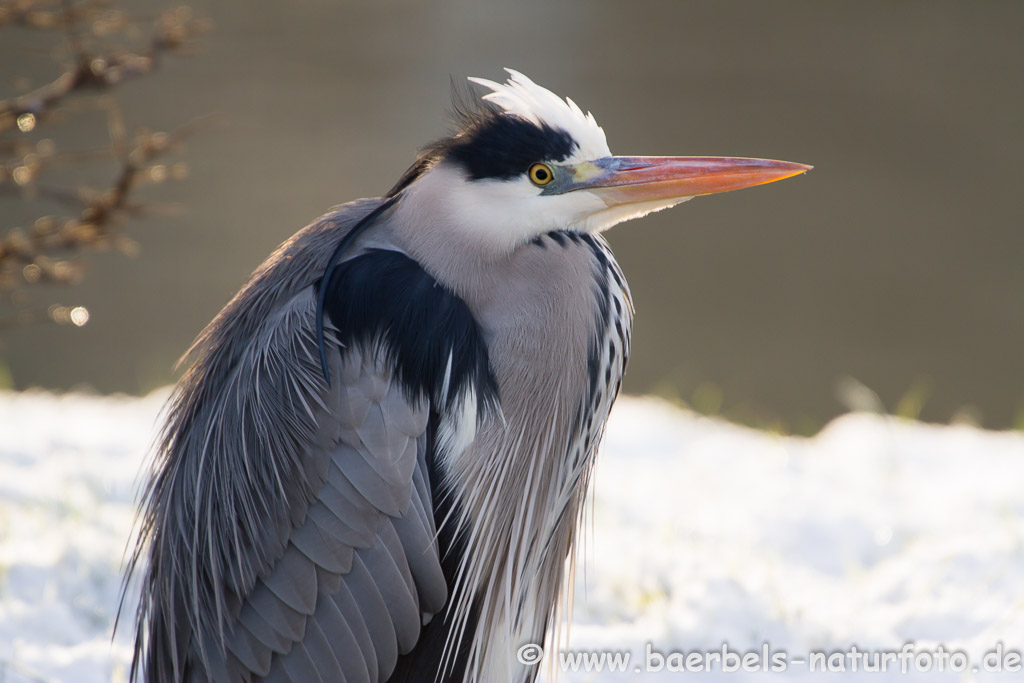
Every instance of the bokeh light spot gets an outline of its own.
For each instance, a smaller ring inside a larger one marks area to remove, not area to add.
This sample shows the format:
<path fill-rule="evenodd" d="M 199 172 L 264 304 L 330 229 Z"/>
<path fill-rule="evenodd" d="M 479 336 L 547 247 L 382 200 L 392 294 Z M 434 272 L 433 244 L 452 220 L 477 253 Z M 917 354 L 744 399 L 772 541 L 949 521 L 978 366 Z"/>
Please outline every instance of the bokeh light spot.
<path fill-rule="evenodd" d="M 89 321 L 90 314 L 86 308 L 82 306 L 79 306 L 72 308 L 69 314 L 70 320 L 75 326 L 82 327 Z"/>
<path fill-rule="evenodd" d="M 21 185 L 26 185 L 32 180 L 32 173 L 29 167 L 25 166 L 19 166 L 13 170 L 12 176 L 16 184 Z"/>
<path fill-rule="evenodd" d="M 20 131 L 25 132 L 30 132 L 35 128 L 37 121 L 36 116 L 31 113 L 23 113 L 17 117 L 17 126 Z"/>

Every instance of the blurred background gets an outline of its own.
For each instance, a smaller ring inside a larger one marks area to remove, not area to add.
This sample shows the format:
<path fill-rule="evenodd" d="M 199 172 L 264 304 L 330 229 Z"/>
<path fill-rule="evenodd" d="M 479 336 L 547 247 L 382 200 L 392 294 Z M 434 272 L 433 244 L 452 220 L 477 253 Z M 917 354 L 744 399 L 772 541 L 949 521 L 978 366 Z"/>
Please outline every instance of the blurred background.
<path fill-rule="evenodd" d="M 212 21 L 193 54 L 165 58 L 154 76 L 125 83 L 117 88 L 126 128 L 171 129 L 197 116 L 220 112 L 224 124 L 195 132 L 179 155 L 188 165 L 182 181 L 145 189 L 147 200 L 181 204 L 179 215 L 153 216 L 126 227 L 140 249 L 134 258 L 110 251 L 89 256 L 84 280 L 71 290 L 34 288 L 29 296 L 81 305 L 91 313 L 87 326 L 19 325 L 0 331 L 0 381 L 14 387 L 144 393 L 175 380 L 174 363 L 193 338 L 277 244 L 334 204 L 385 192 L 414 159 L 416 148 L 445 133 L 451 82 L 473 75 L 499 80 L 508 65 L 595 113 L 615 153 L 758 156 L 814 164 L 809 175 L 767 187 L 704 198 L 615 229 L 607 235 L 631 284 L 637 315 L 625 392 L 657 394 L 747 423 L 807 434 L 849 407 L 869 407 L 934 421 L 969 420 L 994 428 L 1024 427 L 1024 214 L 1022 209 L 1024 6 L 1021 2 L 672 2 L 626 3 L 615 0 L 380 2 L 208 0 L 191 4 L 193 14 Z M 52 80 L 61 70 L 52 53 L 61 36 L 7 28 L 0 37 L 0 99 Z M 0 192 L 0 233 L 41 216 L 40 203 Z M 167 7 L 163 3 L 126 0 L 117 6 L 145 17 Z M 118 169 L 97 165 L 97 185 Z"/>

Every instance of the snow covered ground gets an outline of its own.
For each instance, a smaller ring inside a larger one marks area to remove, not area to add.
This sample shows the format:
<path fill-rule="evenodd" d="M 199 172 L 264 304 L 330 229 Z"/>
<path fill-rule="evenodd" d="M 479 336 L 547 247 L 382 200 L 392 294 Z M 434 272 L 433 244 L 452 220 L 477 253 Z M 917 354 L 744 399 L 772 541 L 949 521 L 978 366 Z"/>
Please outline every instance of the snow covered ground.
<path fill-rule="evenodd" d="M 593 521 L 579 578 L 569 652 L 631 652 L 623 671 L 567 671 L 558 677 L 564 681 L 728 680 L 720 661 L 711 661 L 713 673 L 681 673 L 676 670 L 693 651 L 769 652 L 785 659 L 787 670 L 746 676 L 806 680 L 827 677 L 798 662 L 816 651 L 834 665 L 842 661 L 847 679 L 967 681 L 1022 678 L 1022 673 L 998 676 L 984 671 L 985 655 L 1002 643 L 1002 663 L 1009 664 L 1024 645 L 1024 434 L 987 432 L 968 427 L 933 426 L 856 413 L 836 420 L 814 439 L 779 437 L 683 412 L 654 400 L 625 398 L 615 408 L 597 471 Z M 139 399 L 0 393 L 0 683 L 31 681 L 123 681 L 130 654 L 127 630 L 111 640 L 124 548 L 132 526 L 135 482 L 165 393 Z M 909 640 L 909 675 L 899 674 L 900 660 L 891 662 L 886 673 L 853 672 L 845 650 L 900 651 Z M 962 654 L 946 661 L 944 673 L 916 671 L 939 646 Z"/>

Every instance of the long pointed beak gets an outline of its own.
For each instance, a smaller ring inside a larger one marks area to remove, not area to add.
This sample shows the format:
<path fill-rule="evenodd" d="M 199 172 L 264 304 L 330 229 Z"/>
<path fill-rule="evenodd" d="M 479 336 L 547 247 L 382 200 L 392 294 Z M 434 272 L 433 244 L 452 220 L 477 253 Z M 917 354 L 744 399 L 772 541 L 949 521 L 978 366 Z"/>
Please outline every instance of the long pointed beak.
<path fill-rule="evenodd" d="M 569 183 L 561 191 L 595 190 L 608 205 L 630 204 L 662 200 L 679 199 L 740 189 L 773 182 L 804 173 L 814 167 L 791 162 L 749 158 L 719 157 L 635 157 L 615 156 L 563 167 L 569 173 Z"/>

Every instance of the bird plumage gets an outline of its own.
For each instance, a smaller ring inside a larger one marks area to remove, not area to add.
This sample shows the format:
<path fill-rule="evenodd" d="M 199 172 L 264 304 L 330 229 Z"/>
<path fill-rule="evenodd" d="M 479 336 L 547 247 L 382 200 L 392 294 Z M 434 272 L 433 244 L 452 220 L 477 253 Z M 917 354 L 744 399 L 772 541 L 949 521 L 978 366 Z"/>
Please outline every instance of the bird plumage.
<path fill-rule="evenodd" d="M 355 638 L 391 654 L 346 673 L 346 680 L 381 680 L 415 644 L 423 615 L 437 614 L 451 596 L 451 622 L 430 662 L 462 669 L 473 656 L 482 671 L 486 652 L 469 652 L 499 638 L 494 632 L 474 639 L 479 613 L 501 605 L 490 632 L 517 622 L 510 612 L 557 598 L 593 450 L 626 359 L 628 326 L 595 325 L 591 317 L 629 311 L 628 293 L 602 239 L 560 232 L 539 238 L 492 277 L 496 300 L 478 302 L 475 314 L 387 241 L 386 228 L 352 254 L 328 285 L 328 328 L 334 391 L 323 385 L 313 326 L 316 282 L 324 266 L 324 246 L 375 205 L 365 200 L 327 215 L 285 244 L 211 324 L 192 350 L 197 357 L 169 409 L 159 473 L 149 492 L 151 543 L 138 639 L 149 646 L 142 667 L 148 681 L 191 679 L 235 680 L 286 672 L 297 657 L 306 665 L 307 636 L 319 645 L 325 618 L 339 631 L 337 608 Z M 520 615 L 517 630 L 543 642 L 548 607 Z M 390 595 L 362 612 L 351 602 L 371 585 L 367 576 L 393 583 L 376 589 Z M 445 548 L 433 538 L 441 527 L 448 545 L 461 533 L 463 549 L 441 574 Z M 556 320 L 573 320 L 572 333 L 548 340 Z M 386 603 L 389 626 L 361 626 Z M 519 539 L 533 518 L 546 520 L 537 538 Z M 503 314 L 505 298 L 521 302 L 517 316 Z M 403 598 L 398 576 L 414 579 Z M 440 498 L 455 503 L 441 514 Z M 389 576 L 370 562 L 384 560 Z M 489 360 L 497 348 L 504 361 Z"/>
<path fill-rule="evenodd" d="M 152 478 L 145 494 L 139 542 L 130 566 L 142 572 L 133 677 L 150 681 L 373 681 L 530 682 L 538 672 L 514 657 L 520 644 L 550 642 L 563 616 L 567 557 L 573 571 L 578 524 L 598 445 L 628 359 L 632 308 L 627 285 L 600 231 L 619 221 L 682 202 L 691 183 L 703 193 L 717 176 L 728 190 L 801 172 L 792 164 L 756 160 L 610 157 L 603 132 L 592 116 L 512 71 L 508 85 L 476 81 L 492 91 L 476 108 L 462 113 L 458 132 L 429 146 L 388 195 L 339 206 L 282 244 L 201 334 L 188 354 L 191 365 L 169 402 Z"/>

